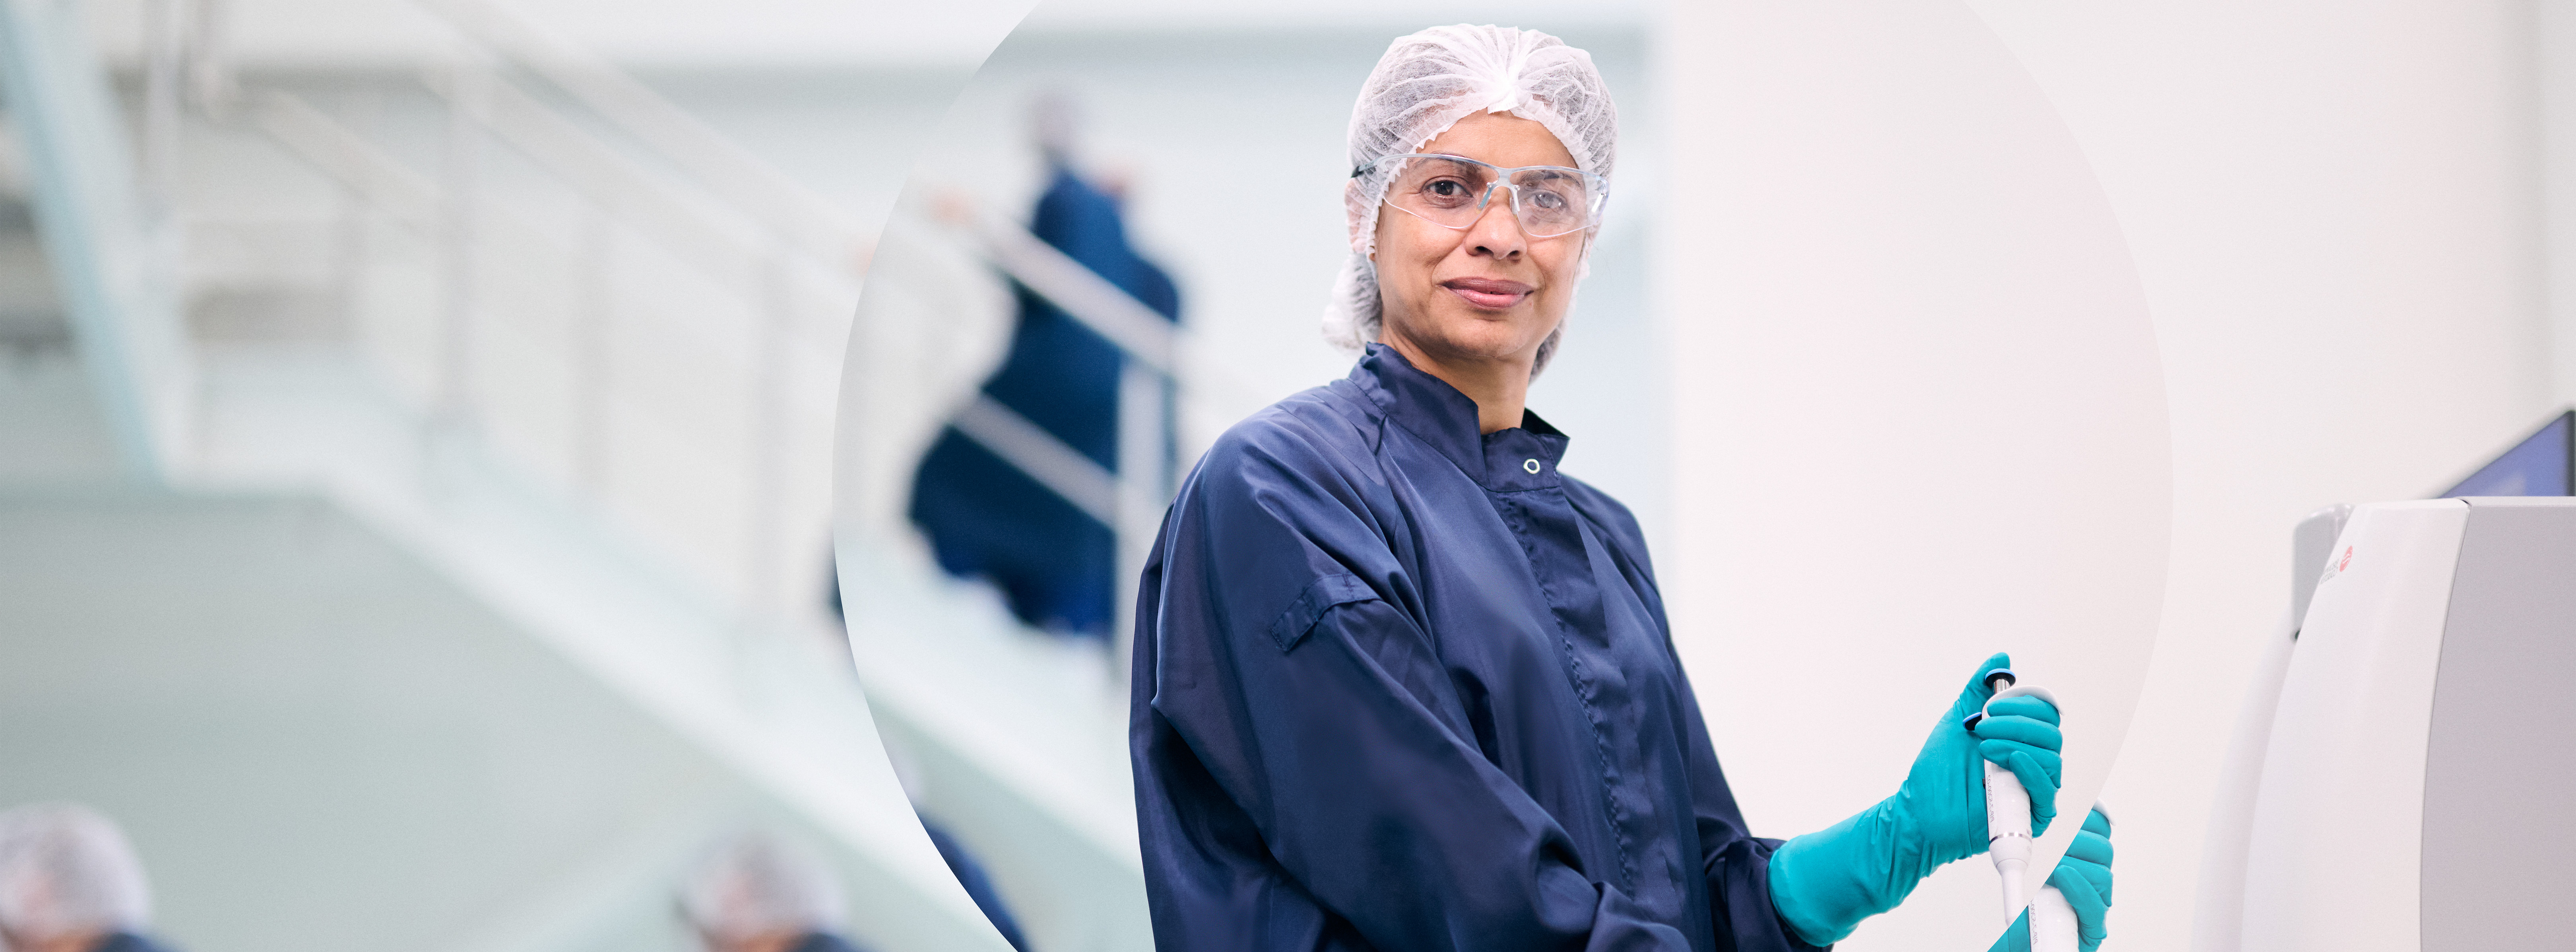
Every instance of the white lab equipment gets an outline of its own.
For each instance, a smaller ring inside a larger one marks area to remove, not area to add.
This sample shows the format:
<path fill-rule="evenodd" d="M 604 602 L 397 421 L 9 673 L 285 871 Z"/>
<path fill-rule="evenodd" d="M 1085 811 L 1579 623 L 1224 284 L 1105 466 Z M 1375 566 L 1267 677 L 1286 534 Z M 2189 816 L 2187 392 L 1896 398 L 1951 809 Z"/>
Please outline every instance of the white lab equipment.
<path fill-rule="evenodd" d="M 2079 952 L 2079 920 L 2071 905 L 2054 885 L 2043 885 L 2032 902 L 2029 912 L 2030 946 L 2033 952 Z"/>
<path fill-rule="evenodd" d="M 2030 895 L 2025 884 L 2032 839 L 2031 802 L 2026 789 L 2008 769 L 1990 761 L 1982 762 L 1989 837 L 1989 858 L 1997 870 L 2001 885 L 2005 922 L 2016 920 L 2029 905 Z M 1990 715 L 1993 702 L 2011 697 L 2034 696 L 2055 706 L 2055 698 L 2041 687 L 2019 685 L 2016 673 L 2009 668 L 2000 668 L 1986 674 L 1986 685 L 1996 691 L 1988 700 L 1985 709 L 1967 723 L 1972 730 L 1978 718 Z"/>
<path fill-rule="evenodd" d="M 2032 844 L 2032 810 L 2027 790 L 2008 769 L 1987 760 L 1983 764 L 1989 834 L 1989 855 L 2000 878 L 2005 920 L 2009 926 L 2028 913 L 2032 952 L 2076 952 L 2078 945 L 2078 920 L 2069 902 L 2041 875 L 2035 892 L 2027 873 Z M 1993 703 L 2013 697 L 2034 696 L 2058 708 L 2060 702 L 2044 688 L 2018 683 L 2017 673 L 2007 668 L 1988 673 L 1988 687 L 1999 687 L 1980 716 L 1991 712 Z"/>
<path fill-rule="evenodd" d="M 2565 819 L 2564 803 L 2576 783 L 2576 497 L 2472 497 L 2337 507 L 2310 515 L 2296 530 L 2292 615 L 2267 647 L 2224 765 L 2205 854 L 2193 946 L 2196 952 L 2403 952 L 2554 947 L 2564 942 L 2560 905 L 2576 887 L 2576 826 Z"/>

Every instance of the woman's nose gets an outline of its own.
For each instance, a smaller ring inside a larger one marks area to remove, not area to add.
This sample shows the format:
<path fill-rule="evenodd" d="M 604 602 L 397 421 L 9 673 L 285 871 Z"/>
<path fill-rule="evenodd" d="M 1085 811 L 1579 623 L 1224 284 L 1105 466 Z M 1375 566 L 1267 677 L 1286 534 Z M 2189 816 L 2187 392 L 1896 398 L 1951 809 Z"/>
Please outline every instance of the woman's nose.
<path fill-rule="evenodd" d="M 1467 241 L 1472 251 L 1507 260 L 1519 257 L 1525 250 L 1528 240 L 1517 219 L 1512 207 L 1512 196 L 1508 188 L 1495 188 L 1478 219 L 1468 229 Z"/>

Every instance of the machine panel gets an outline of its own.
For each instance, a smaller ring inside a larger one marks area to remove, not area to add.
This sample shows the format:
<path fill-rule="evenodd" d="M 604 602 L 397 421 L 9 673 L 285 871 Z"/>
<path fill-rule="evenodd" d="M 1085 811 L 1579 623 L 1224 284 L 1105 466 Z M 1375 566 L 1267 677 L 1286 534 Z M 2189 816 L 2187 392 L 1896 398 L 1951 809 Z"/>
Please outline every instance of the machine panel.
<path fill-rule="evenodd" d="M 2419 948 L 2421 824 L 2427 738 L 2444 622 L 2469 506 L 2458 499 L 2369 505 L 2355 510 L 2320 576 L 2285 677 L 2257 794 L 2247 850 L 2241 949 L 2275 952 L 2411 952 Z"/>
<path fill-rule="evenodd" d="M 2576 789 L 2576 498 L 2471 498 L 2440 656 L 2425 769 L 2422 828 L 2422 948 L 2428 952 L 2564 947 L 2566 928 L 2561 910 L 2576 888 L 2576 824 L 2568 823 L 2566 806 Z"/>

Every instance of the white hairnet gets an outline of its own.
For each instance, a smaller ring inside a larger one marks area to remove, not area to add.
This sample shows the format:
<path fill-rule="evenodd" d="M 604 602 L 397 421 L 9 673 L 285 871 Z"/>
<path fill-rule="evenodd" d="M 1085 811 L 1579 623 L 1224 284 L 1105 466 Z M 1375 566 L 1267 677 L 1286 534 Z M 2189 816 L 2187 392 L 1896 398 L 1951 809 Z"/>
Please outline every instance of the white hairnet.
<path fill-rule="evenodd" d="M 0 926 L 23 938 L 48 939 L 86 933 L 140 930 L 148 925 L 150 896 L 141 865 L 127 838 L 112 820 L 92 809 L 73 803 L 47 803 L 22 806 L 0 813 Z"/>
<path fill-rule="evenodd" d="M 1541 123 L 1569 151 L 1579 169 L 1610 177 L 1617 143 L 1615 106 L 1589 54 L 1545 33 L 1504 27 L 1459 25 L 1432 28 L 1395 40 L 1366 81 L 1354 109 L 1348 136 L 1351 165 L 1356 170 L 1385 156 L 1414 153 L 1471 112 L 1504 112 Z M 1353 178 L 1344 187 L 1353 254 L 1343 266 L 1322 323 L 1326 339 L 1351 351 L 1379 337 L 1382 313 L 1372 254 L 1378 214 L 1391 179 L 1391 169 Z M 1534 373 L 1550 359 L 1562 334 L 1562 325 L 1541 345 Z M 1575 280 L 1588 273 L 1589 233 Z"/>
<path fill-rule="evenodd" d="M 679 896 L 684 914 L 697 929 L 719 938 L 736 939 L 775 933 L 836 931 L 842 926 L 843 908 L 839 882 L 814 856 L 774 837 L 756 833 L 739 836 L 722 844 L 690 874 Z"/>

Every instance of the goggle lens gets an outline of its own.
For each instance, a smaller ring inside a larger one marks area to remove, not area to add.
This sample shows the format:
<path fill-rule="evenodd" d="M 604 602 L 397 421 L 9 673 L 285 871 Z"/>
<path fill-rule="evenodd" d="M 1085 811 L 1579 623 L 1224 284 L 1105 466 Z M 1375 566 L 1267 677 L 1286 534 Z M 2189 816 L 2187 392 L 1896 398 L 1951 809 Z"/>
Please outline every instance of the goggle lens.
<path fill-rule="evenodd" d="M 1396 164 L 1385 201 L 1404 211 L 1449 228 L 1465 229 L 1481 217 L 1499 192 L 1506 197 L 1523 230 L 1532 238 L 1547 238 L 1582 230 L 1596 224 L 1604 195 L 1596 176 L 1570 168 L 1540 166 L 1506 169 L 1461 157 L 1426 155 L 1389 157 Z"/>

